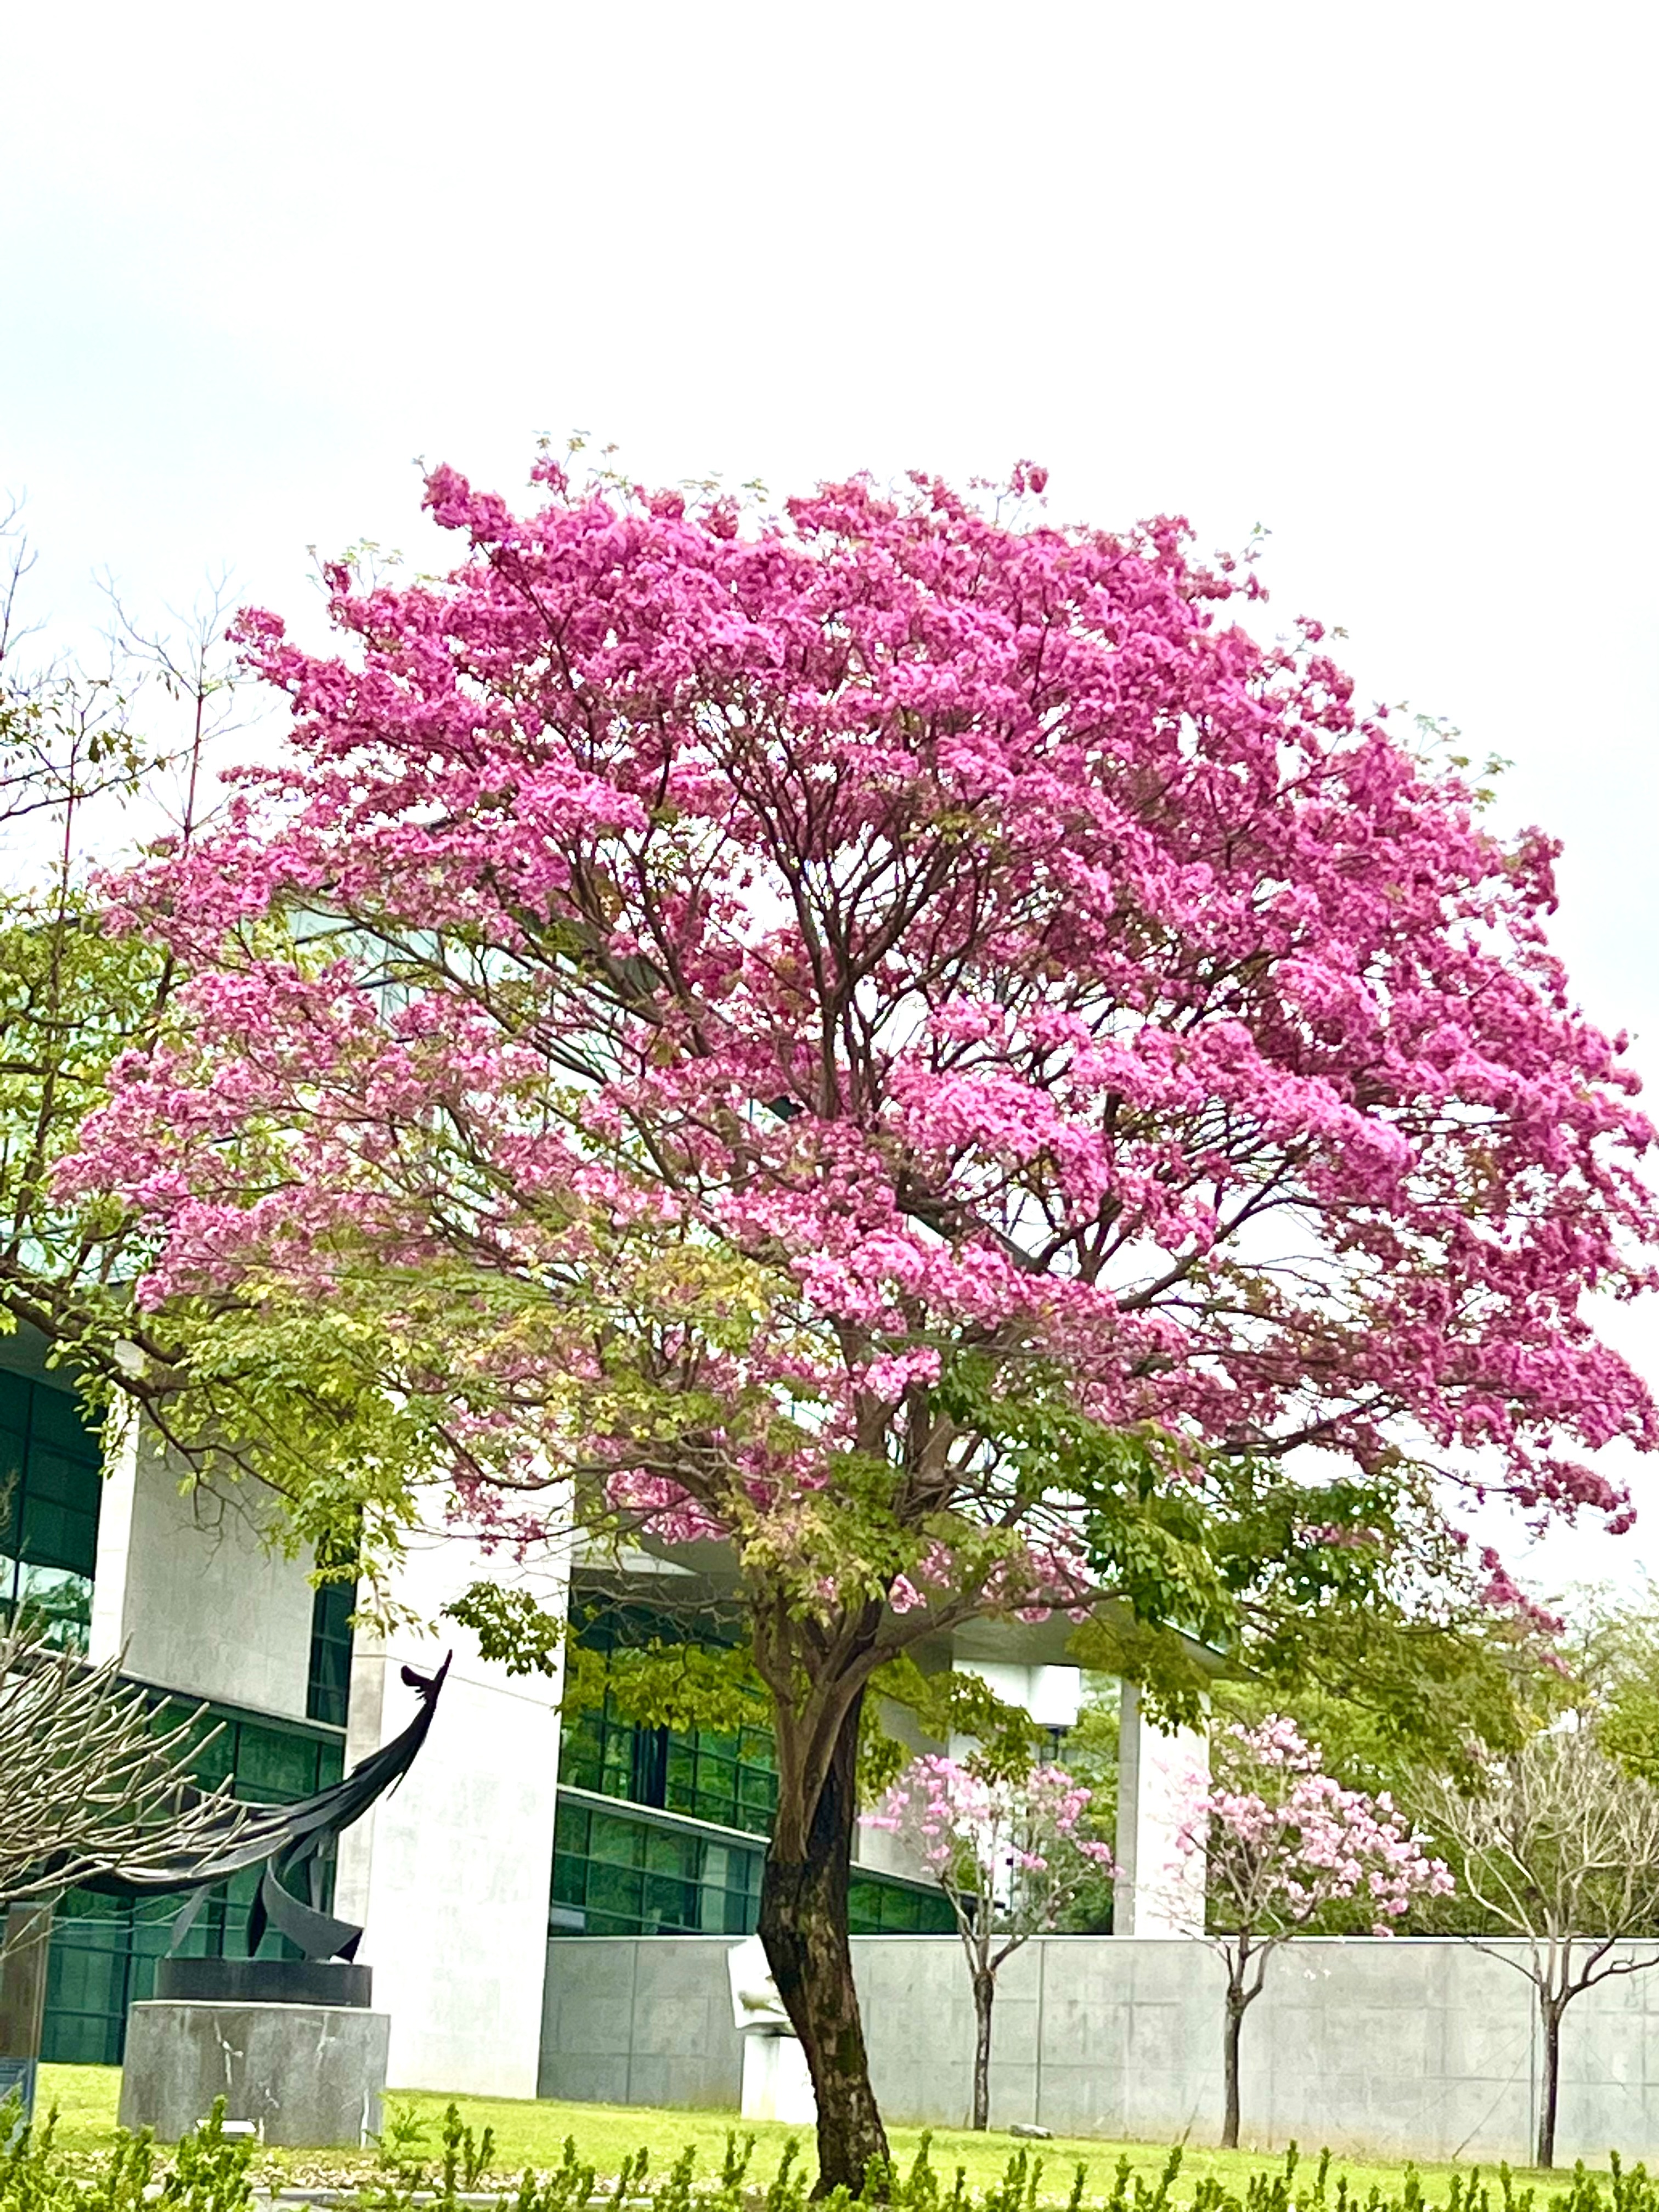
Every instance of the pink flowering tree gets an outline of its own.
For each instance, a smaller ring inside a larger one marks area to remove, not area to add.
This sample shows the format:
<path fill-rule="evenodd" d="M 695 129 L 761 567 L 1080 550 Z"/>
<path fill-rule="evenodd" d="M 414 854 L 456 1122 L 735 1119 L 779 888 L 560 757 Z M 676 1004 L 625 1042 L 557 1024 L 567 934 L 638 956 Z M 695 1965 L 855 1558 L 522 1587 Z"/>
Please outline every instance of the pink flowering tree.
<path fill-rule="evenodd" d="M 1261 643 L 1251 573 L 1195 563 L 1177 521 L 1116 534 L 1048 522 L 1035 469 L 982 502 L 921 477 L 892 493 L 859 479 L 767 511 L 579 479 L 546 457 L 526 514 L 440 468 L 426 503 L 459 548 L 447 578 L 326 570 L 335 650 L 308 651 L 266 612 L 241 618 L 247 664 L 293 708 L 286 757 L 246 774 L 230 816 L 111 887 L 107 922 L 161 945 L 178 984 L 158 1034 L 124 1058 L 58 1189 L 147 1239 L 145 1359 L 190 1316 L 190 1374 L 234 1377 L 241 1405 L 317 1404 L 300 1455 L 273 1414 L 265 1468 L 308 1537 L 362 1530 L 363 1571 L 432 1494 L 455 1521 L 519 1547 L 576 1518 L 592 1539 L 723 1546 L 775 1734 L 780 1789 L 760 1928 L 817 2090 L 821 2185 L 858 2185 L 886 2142 L 870 2087 L 844 1925 L 861 1710 L 877 1677 L 975 1617 L 1097 1608 L 1291 1661 L 1306 1624 L 1471 1582 L 1436 1485 L 1477 1476 L 1536 1516 L 1626 1508 L 1585 1455 L 1613 1440 L 1656 1441 L 1646 1391 L 1583 1318 L 1584 1292 L 1638 1290 L 1655 1220 L 1621 1049 L 1577 1014 L 1541 932 L 1553 896 L 1547 839 L 1498 840 L 1469 786 L 1360 712 L 1313 623 Z M 504 1656 L 545 1661 L 550 1629 L 486 1587 L 471 1616 Z"/>
<path fill-rule="evenodd" d="M 866 1826 L 890 1832 L 908 1844 L 951 1900 L 972 1982 L 976 2029 L 972 2080 L 972 2128 L 981 2130 L 988 2126 L 993 2015 L 997 1972 L 1032 1936 L 1053 1932 L 1090 1879 L 1115 1870 L 1110 1848 L 1085 1826 L 1092 1793 L 1057 1765 L 1043 1765 L 1018 1778 L 988 1777 L 947 1757 L 929 1754 L 910 1761 L 877 1811 L 863 1815 Z"/>
<path fill-rule="evenodd" d="M 1449 1893 L 1455 1885 L 1444 1863 L 1432 1857 L 1385 1791 L 1374 1796 L 1346 1788 L 1321 1769 L 1322 1754 L 1286 1717 L 1271 1717 L 1254 1728 L 1232 1723 L 1215 1741 L 1218 1780 L 1182 1834 L 1182 1849 L 1207 1854 L 1208 1894 L 1206 1935 L 1227 1968 L 1224 2052 L 1224 2105 L 1222 2145 L 1237 2148 L 1240 2124 L 1240 2043 L 1244 2015 L 1261 1992 L 1273 1953 L 1318 1921 L 1359 1924 L 1386 1936 L 1415 1899 Z"/>

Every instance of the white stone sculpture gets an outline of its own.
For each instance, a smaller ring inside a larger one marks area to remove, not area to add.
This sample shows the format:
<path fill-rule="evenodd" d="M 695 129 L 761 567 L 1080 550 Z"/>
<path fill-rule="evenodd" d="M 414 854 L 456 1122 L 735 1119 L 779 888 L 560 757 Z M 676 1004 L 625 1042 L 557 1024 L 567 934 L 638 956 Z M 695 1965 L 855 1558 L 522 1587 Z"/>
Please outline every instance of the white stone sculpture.
<path fill-rule="evenodd" d="M 779 1995 L 759 1936 L 751 1936 L 732 1947 L 727 1960 L 734 2021 L 743 2038 L 741 2117 L 809 2124 L 816 2122 L 816 2103 L 805 2056 Z"/>

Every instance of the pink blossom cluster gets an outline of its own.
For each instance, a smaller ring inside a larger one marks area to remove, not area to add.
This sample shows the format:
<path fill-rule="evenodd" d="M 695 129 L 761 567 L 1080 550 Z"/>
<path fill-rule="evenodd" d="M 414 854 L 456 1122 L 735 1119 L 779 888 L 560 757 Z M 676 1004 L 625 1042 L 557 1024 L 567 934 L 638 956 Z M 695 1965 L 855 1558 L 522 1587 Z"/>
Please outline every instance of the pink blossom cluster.
<path fill-rule="evenodd" d="M 893 1833 L 909 1844 L 918 1860 L 956 1901 L 965 1928 L 977 1936 L 1024 1937 L 1054 1929 L 1088 1877 L 1116 1871 L 1110 1847 L 1085 1826 L 1093 1793 L 1058 1765 L 1043 1765 L 1020 1779 L 989 1778 L 969 1765 L 939 1753 L 913 1759 L 876 1810 L 864 1816 L 864 1826 Z"/>
<path fill-rule="evenodd" d="M 1182 1850 L 1206 1854 L 1212 1917 L 1219 1931 L 1272 1937 L 1304 1925 L 1326 1906 L 1356 1903 L 1372 1917 L 1373 1933 L 1385 1936 L 1415 1899 L 1448 1894 L 1455 1885 L 1443 1861 L 1432 1857 L 1386 1791 L 1374 1796 L 1345 1787 L 1322 1769 L 1322 1752 L 1285 1717 L 1273 1715 L 1252 1729 L 1232 1724 L 1215 1741 L 1221 1782 L 1202 1799 L 1181 1835 Z"/>

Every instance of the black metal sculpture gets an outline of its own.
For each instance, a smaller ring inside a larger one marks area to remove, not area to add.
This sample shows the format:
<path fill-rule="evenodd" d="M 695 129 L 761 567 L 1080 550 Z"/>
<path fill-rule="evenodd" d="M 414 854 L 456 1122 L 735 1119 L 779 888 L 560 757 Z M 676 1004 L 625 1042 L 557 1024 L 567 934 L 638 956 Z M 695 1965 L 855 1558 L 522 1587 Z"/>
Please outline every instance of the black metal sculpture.
<path fill-rule="evenodd" d="M 168 1957 L 157 1962 L 156 1994 L 159 1997 L 223 2003 L 273 2002 L 367 2008 L 373 1994 L 370 1969 L 354 1962 L 363 1929 L 324 1911 L 286 1887 L 289 1879 L 305 1875 L 313 1893 L 319 1861 L 338 1834 L 403 1779 L 426 1739 L 453 1653 L 429 1676 L 404 1665 L 400 1679 L 417 1693 L 420 1708 L 407 1728 L 331 1787 L 287 1806 L 255 1807 L 227 1800 L 222 1818 L 197 1828 L 173 1860 L 125 1872 L 118 1863 L 90 1875 L 77 1867 L 71 1878 L 75 1887 L 118 1898 L 143 1899 L 185 1893 L 187 1901 L 175 1920 Z M 11 2090 L 21 2091 L 24 2115 L 33 2109 L 47 1947 L 42 1942 L 13 1953 L 14 2004 L 0 1985 L 0 2106 Z M 214 1887 L 264 1862 L 264 1873 L 249 1916 L 245 1960 L 179 1957 L 179 1947 Z M 301 1958 L 258 1960 L 255 1955 L 267 1926 L 275 1928 L 300 1950 Z"/>
<path fill-rule="evenodd" d="M 118 1866 L 78 1881 L 79 1887 L 116 1897 L 140 1899 L 191 1893 L 174 1925 L 171 1949 L 175 1954 L 213 1887 L 264 1861 L 260 1887 L 248 1917 L 247 1950 L 252 1959 L 269 1924 L 288 1938 L 308 1961 L 354 1960 L 363 1929 L 325 1912 L 287 1887 L 289 1878 L 313 1871 L 334 1839 L 406 1775 L 428 1731 L 453 1653 L 430 1677 L 404 1665 L 400 1679 L 417 1692 L 421 1708 L 407 1728 L 331 1787 L 296 1803 L 251 1809 L 244 1803 L 227 1803 L 222 1828 L 204 1842 L 199 1837 L 170 1864 L 126 1874 Z"/>

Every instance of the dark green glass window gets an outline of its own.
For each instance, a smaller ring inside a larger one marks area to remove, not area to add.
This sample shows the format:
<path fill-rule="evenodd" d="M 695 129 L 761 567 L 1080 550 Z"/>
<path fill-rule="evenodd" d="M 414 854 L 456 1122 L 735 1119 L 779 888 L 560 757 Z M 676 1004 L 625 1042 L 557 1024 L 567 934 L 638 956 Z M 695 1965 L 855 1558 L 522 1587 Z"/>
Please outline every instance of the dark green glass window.
<path fill-rule="evenodd" d="M 951 1904 L 941 1891 L 928 1885 L 911 1883 L 891 1876 L 854 1872 L 849 1883 L 848 1929 L 853 1935 L 953 1933 L 956 1924 Z"/>
<path fill-rule="evenodd" d="M 556 1816 L 550 1929 L 553 1935 L 750 1934 L 757 1925 L 763 1850 L 731 1838 L 711 1835 L 641 1811 L 596 1805 L 561 1791 Z M 949 1900 L 934 1887 L 882 1875 L 854 1873 L 849 1892 L 849 1925 L 852 1934 L 943 1933 L 955 1927 Z"/>
<path fill-rule="evenodd" d="M 100 1448 L 72 1393 L 13 1373 L 0 1371 L 0 1612 L 21 1606 L 50 1623 L 58 1641 L 84 1650 L 88 1639 L 102 1480 Z"/>
<path fill-rule="evenodd" d="M 744 1934 L 753 1932 L 758 1916 L 762 1850 L 634 1812 L 591 1806 L 562 1795 L 556 1817 L 550 1926 L 553 1934 Z"/>
<path fill-rule="evenodd" d="M 775 1765 L 770 1732 L 763 1726 L 745 1726 L 732 1735 L 641 1727 L 618 1715 L 608 1692 L 602 1705 L 568 1717 L 562 1734 L 560 1780 L 569 1786 L 764 1836 L 769 1835 L 776 1802 Z M 596 1614 L 580 1632 L 587 1647 L 610 1653 L 623 1644 L 675 1641 L 685 1632 L 676 1624 L 641 1607 L 616 1607 Z"/>
<path fill-rule="evenodd" d="M 771 1738 L 766 1729 L 745 1727 L 734 1735 L 717 1735 L 707 1731 L 669 1738 L 663 1803 L 668 1810 L 769 1836 L 776 1804 L 776 1779 Z"/>
<path fill-rule="evenodd" d="M 356 1594 L 350 1583 L 333 1582 L 319 1585 L 313 1599 L 307 1711 L 310 1718 L 337 1726 L 344 1726 L 349 1703 L 352 1642 L 350 1620 Z"/>

